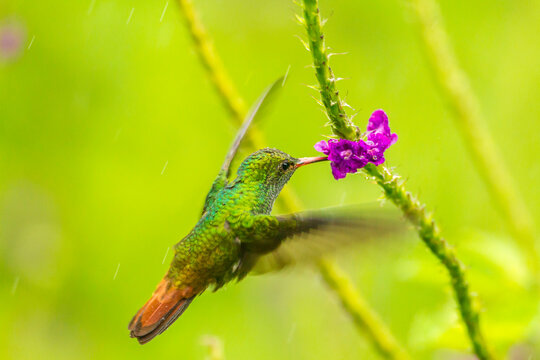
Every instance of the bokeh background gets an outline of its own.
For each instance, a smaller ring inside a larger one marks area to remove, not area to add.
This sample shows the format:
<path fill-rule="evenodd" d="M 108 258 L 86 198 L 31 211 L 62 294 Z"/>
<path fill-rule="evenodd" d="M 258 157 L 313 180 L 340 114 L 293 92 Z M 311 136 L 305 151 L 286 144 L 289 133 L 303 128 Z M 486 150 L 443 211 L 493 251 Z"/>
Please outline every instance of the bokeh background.
<path fill-rule="evenodd" d="M 175 1 L 110 0 L 50 1 L 4 0 L 0 4 L 0 310 L 0 358 L 21 359 L 169 358 L 204 359 L 206 352 L 199 339 L 208 333 L 223 340 L 227 359 L 340 359 L 375 358 L 377 354 L 355 328 L 313 268 L 305 267 L 266 276 L 253 277 L 199 297 L 179 321 L 164 334 L 143 348 L 128 336 L 127 325 L 135 311 L 147 300 L 173 255 L 169 249 L 195 224 L 206 194 L 235 132 L 230 119 L 196 57 Z M 325 29 L 332 50 L 349 54 L 332 58 L 334 72 L 345 79 L 338 86 L 358 115 L 354 120 L 363 128 L 372 110 L 384 108 L 400 141 L 388 151 L 387 161 L 434 212 L 446 236 L 466 264 L 471 285 L 483 306 L 482 319 L 487 339 L 499 355 L 520 360 L 539 354 L 540 323 L 538 294 L 528 288 L 532 278 L 525 265 L 525 257 L 511 237 L 470 160 L 447 107 L 429 71 L 410 6 L 404 0 L 374 1 L 322 0 L 322 14 L 329 19 Z M 540 83 L 540 1 L 456 1 L 442 0 L 441 7 L 455 50 L 479 97 L 491 131 L 537 223 L 539 219 Z M 297 38 L 305 33 L 293 18 L 300 9 L 290 1 L 199 0 L 194 2 L 239 90 L 249 102 L 290 66 L 287 84 L 262 125 L 270 144 L 295 156 L 314 156 L 313 144 L 329 133 L 325 117 L 307 85 L 315 83 L 309 56 Z M 459 319 L 446 272 L 412 233 L 400 242 L 374 242 L 337 255 L 337 261 L 344 267 L 375 310 L 416 359 L 469 359 L 469 343 Z M 373 201 L 382 194 L 360 174 L 335 182 L 326 164 L 300 170 L 289 184 L 308 208 Z"/>

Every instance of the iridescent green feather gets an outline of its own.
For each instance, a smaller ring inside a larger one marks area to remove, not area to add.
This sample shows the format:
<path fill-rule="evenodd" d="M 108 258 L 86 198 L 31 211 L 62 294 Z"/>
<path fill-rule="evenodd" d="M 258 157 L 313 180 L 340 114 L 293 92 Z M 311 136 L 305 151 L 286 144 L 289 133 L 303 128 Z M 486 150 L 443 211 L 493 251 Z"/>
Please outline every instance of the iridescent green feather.
<path fill-rule="evenodd" d="M 212 204 L 220 190 L 227 185 L 228 180 L 230 173 L 231 164 L 237 154 L 239 148 L 242 143 L 249 128 L 256 119 L 261 117 L 261 114 L 270 101 L 275 97 L 279 90 L 283 85 L 284 78 L 280 77 L 264 90 L 249 112 L 237 133 L 236 137 L 231 146 L 218 175 L 214 181 L 208 194 L 205 200 L 202 213 L 206 211 L 209 205 Z"/>

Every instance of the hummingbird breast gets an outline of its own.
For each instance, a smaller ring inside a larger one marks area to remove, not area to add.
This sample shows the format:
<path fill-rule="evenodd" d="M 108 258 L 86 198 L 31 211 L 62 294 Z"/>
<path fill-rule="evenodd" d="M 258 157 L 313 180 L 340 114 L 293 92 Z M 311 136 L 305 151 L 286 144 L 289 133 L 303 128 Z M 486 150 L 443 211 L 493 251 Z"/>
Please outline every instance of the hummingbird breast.
<path fill-rule="evenodd" d="M 220 284 L 225 281 L 225 276 L 230 270 L 239 257 L 240 246 L 226 224 L 226 221 L 220 221 L 220 225 L 212 216 L 205 216 L 199 222 L 195 228 L 175 246 L 176 253 L 171 265 L 169 272 L 169 276 L 174 279 L 177 286 L 188 287 L 195 289 L 204 289 L 213 283 Z"/>
<path fill-rule="evenodd" d="M 255 185 L 238 182 L 233 182 L 219 193 L 214 202 L 207 210 L 190 233 L 175 246 L 176 253 L 169 271 L 169 277 L 174 279 L 176 286 L 189 286 L 195 289 L 204 289 L 213 283 L 218 288 L 235 277 L 235 271 L 243 254 L 242 241 L 249 233 L 250 225 L 253 220 L 253 215 L 260 214 L 270 214 L 275 196 L 269 196 L 268 189 Z"/>

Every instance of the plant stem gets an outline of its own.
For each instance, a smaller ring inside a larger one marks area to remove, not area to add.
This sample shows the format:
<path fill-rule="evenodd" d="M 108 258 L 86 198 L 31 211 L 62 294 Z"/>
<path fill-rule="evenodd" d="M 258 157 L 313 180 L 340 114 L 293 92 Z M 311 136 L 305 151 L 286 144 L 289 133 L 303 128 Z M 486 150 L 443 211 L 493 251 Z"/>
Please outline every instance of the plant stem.
<path fill-rule="evenodd" d="M 538 270 L 538 254 L 535 250 L 535 244 L 534 227 L 531 215 L 511 176 L 495 143 L 489 132 L 477 98 L 464 71 L 460 67 L 442 23 L 442 19 L 438 5 L 435 0 L 410 0 L 415 11 L 420 27 L 422 42 L 436 81 L 451 108 L 455 114 L 454 119 L 466 147 L 470 154 L 471 158 L 495 203 L 516 240 L 519 241 L 534 270 Z"/>
<path fill-rule="evenodd" d="M 236 127 L 241 125 L 248 111 L 246 104 L 224 67 L 203 24 L 196 13 L 191 0 L 178 0 L 181 13 L 184 17 L 185 23 L 194 44 L 198 57 L 221 100 L 231 115 Z M 251 124 L 246 141 L 251 147 L 255 147 L 255 143 L 264 143 L 262 135 L 255 124 Z"/>
<path fill-rule="evenodd" d="M 463 321 L 467 328 L 470 341 L 477 356 L 481 359 L 493 359 L 481 332 L 478 307 L 474 302 L 465 275 L 464 265 L 457 259 L 455 252 L 441 236 L 437 225 L 430 215 L 427 215 L 422 204 L 404 188 L 403 184 L 399 182 L 399 176 L 393 175 L 386 167 L 369 164 L 364 168 L 367 174 L 374 178 L 375 182 L 382 188 L 386 196 L 398 207 L 415 227 L 420 237 L 432 252 L 446 268 L 451 278 L 452 284 Z M 356 141 L 355 128 L 349 120 L 341 107 L 339 116 L 331 115 L 337 109 L 326 104 L 341 103 L 337 91 L 333 92 L 334 96 L 330 98 L 327 86 L 331 79 L 321 79 L 321 73 L 333 77 L 329 67 L 329 60 L 321 27 L 320 13 L 317 0 L 303 0 L 303 13 L 309 41 L 309 46 L 320 87 L 320 94 L 335 133 L 344 134 L 350 134 L 344 138 Z M 344 132 L 343 128 L 350 128 Z"/>
<path fill-rule="evenodd" d="M 344 104 L 339 97 L 339 93 L 336 87 L 336 79 L 329 65 L 329 57 L 325 43 L 324 35 L 322 32 L 321 21 L 318 7 L 314 16 L 307 16 L 304 12 L 304 24 L 309 31 L 308 32 L 310 50 L 313 55 L 313 63 L 315 68 L 315 72 L 320 88 L 321 98 L 331 123 L 334 134 L 342 138 L 351 139 L 355 139 L 359 137 L 359 131 L 344 111 Z"/>
<path fill-rule="evenodd" d="M 355 288 L 352 282 L 334 262 L 327 260 L 321 260 L 318 264 L 323 279 L 336 294 L 359 330 L 366 334 L 372 341 L 375 347 L 383 357 L 388 359 L 403 360 L 408 358 L 384 323 L 380 320 Z M 207 71 L 218 93 L 238 124 L 241 124 L 247 113 L 245 103 L 237 92 L 230 78 L 226 72 L 212 44 L 202 23 L 197 17 L 192 4 L 190 0 L 178 0 L 188 28 L 201 62 Z M 285 211 L 293 212 L 301 210 L 301 203 L 290 188 L 285 188 L 281 193 L 280 200 Z M 249 144 L 253 150 L 263 148 L 265 143 L 263 135 L 251 130 L 247 134 Z"/>
<path fill-rule="evenodd" d="M 400 177 L 393 174 L 385 167 L 378 167 L 371 164 L 365 167 L 365 172 L 374 178 L 376 182 L 383 190 L 386 197 L 399 207 L 406 217 L 415 227 L 420 237 L 431 251 L 441 262 L 446 268 L 450 276 L 452 285 L 461 314 L 463 320 L 466 326 L 470 340 L 475 352 L 480 359 L 492 359 L 486 343 L 480 328 L 479 307 L 472 295 L 465 274 L 465 267 L 457 257 L 455 251 L 445 240 L 441 235 L 439 228 L 431 215 L 425 212 L 425 206 L 418 201 L 400 182 Z"/>
<path fill-rule="evenodd" d="M 377 314 L 372 310 L 362 297 L 358 296 L 357 291 L 351 281 L 343 271 L 333 262 L 326 259 L 321 259 L 318 264 L 323 278 L 329 287 L 335 291 L 339 298 L 343 306 L 352 318 L 356 326 L 364 331 L 366 335 L 371 341 L 378 352 L 386 359 L 405 360 L 410 358 L 396 341 L 387 327 L 383 325 Z"/>
<path fill-rule="evenodd" d="M 238 92 L 227 72 L 225 70 L 222 62 L 217 55 L 213 45 L 204 26 L 195 12 L 191 0 L 178 0 L 181 12 L 184 17 L 187 28 L 192 39 L 200 61 L 205 69 L 215 88 L 227 109 L 232 115 L 238 126 L 242 123 L 248 110 L 244 101 Z"/>

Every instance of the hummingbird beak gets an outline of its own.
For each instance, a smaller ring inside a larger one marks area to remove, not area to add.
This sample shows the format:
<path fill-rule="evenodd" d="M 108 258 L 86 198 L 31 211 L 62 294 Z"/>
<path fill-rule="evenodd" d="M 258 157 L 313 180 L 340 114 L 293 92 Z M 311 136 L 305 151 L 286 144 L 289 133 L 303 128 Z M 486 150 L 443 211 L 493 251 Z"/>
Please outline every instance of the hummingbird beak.
<path fill-rule="evenodd" d="M 322 156 L 324 157 L 309 157 L 299 158 L 297 163 L 296 164 L 296 168 L 309 164 L 319 162 L 328 160 L 328 157 L 326 156 Z"/>

